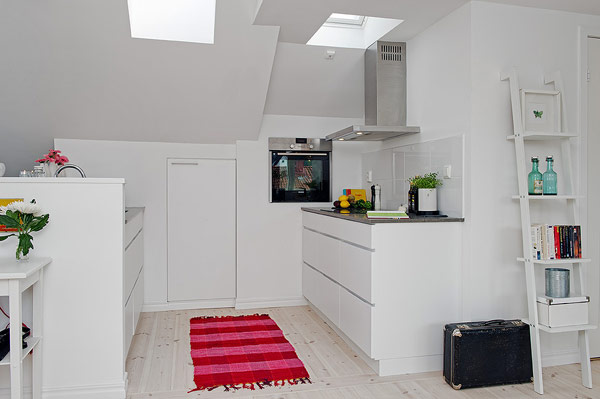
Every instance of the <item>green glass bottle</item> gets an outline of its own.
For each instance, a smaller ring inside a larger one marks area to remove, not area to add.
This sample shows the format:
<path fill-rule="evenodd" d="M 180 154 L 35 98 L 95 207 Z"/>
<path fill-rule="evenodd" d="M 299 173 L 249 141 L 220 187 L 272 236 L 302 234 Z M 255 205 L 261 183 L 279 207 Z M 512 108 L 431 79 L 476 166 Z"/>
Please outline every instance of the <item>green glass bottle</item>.
<path fill-rule="evenodd" d="M 547 168 L 542 177 L 543 185 L 543 195 L 557 195 L 557 175 L 555 171 L 554 173 L 553 166 L 553 156 L 549 156 L 546 158 L 547 164 Z"/>
<path fill-rule="evenodd" d="M 543 195 L 543 182 L 542 173 L 540 173 L 538 168 L 539 162 L 538 157 L 532 157 L 531 162 L 532 160 L 532 170 L 528 176 L 528 191 L 530 195 Z"/>

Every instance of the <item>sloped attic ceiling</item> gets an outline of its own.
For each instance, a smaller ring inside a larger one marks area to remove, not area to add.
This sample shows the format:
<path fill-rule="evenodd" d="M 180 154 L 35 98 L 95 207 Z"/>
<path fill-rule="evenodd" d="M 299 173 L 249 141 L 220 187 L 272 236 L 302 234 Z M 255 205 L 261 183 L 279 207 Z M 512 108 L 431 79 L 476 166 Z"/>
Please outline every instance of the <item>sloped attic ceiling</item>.
<path fill-rule="evenodd" d="M 217 1 L 215 45 L 136 39 L 131 38 L 126 0 L 22 0 L 16 1 L 0 0 L 0 47 L 2 54 L 0 65 L 0 130 L 1 138 L 17 137 L 24 143 L 57 137 L 64 138 L 211 143 L 230 143 L 240 139 L 257 139 L 260 128 L 277 41 L 278 27 L 252 26 L 256 0 L 221 0 Z"/>
<path fill-rule="evenodd" d="M 391 40 L 407 40 L 467 2 L 468 0 L 329 0 L 306 0 L 302 1 L 290 0 L 262 0 L 257 10 L 256 17 L 254 23 L 258 25 L 273 25 L 281 27 L 279 40 L 285 42 L 305 44 L 322 25 L 332 13 L 339 13 L 387 18 L 391 18 L 404 20 L 404 22 L 391 32 Z"/>

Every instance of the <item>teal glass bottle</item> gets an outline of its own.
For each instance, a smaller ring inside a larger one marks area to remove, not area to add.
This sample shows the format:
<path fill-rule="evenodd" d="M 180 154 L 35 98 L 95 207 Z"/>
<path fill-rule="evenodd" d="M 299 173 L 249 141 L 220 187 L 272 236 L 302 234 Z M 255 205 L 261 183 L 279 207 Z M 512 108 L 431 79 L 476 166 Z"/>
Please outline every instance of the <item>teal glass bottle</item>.
<path fill-rule="evenodd" d="M 539 161 L 538 157 L 532 157 L 531 162 L 532 160 L 532 170 L 528 176 L 528 193 L 531 195 L 543 195 L 543 184 L 542 175 L 539 171 L 538 164 L 539 166 Z"/>
<path fill-rule="evenodd" d="M 543 185 L 543 195 L 557 195 L 557 175 L 553 168 L 553 156 L 549 156 L 546 158 L 547 164 L 547 168 L 542 177 Z"/>

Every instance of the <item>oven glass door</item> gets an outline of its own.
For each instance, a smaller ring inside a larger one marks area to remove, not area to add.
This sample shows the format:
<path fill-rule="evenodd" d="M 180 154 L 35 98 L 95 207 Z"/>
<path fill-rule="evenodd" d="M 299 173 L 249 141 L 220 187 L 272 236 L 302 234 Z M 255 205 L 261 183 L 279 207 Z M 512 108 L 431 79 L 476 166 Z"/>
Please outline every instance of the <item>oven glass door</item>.
<path fill-rule="evenodd" d="M 271 177 L 272 202 L 330 202 L 330 152 L 308 153 L 296 153 L 271 151 L 272 164 Z"/>

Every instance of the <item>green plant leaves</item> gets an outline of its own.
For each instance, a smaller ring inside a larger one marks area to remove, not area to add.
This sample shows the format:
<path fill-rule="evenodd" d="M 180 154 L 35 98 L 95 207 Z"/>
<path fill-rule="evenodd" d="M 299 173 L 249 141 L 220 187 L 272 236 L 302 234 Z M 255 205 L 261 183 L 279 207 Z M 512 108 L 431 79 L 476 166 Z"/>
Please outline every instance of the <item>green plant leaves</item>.
<path fill-rule="evenodd" d="M 14 218 L 8 214 L 9 213 L 14 213 L 9 211 L 9 212 L 7 212 L 7 215 L 0 215 L 0 225 L 4 225 L 9 228 L 16 228 L 20 227 L 19 220 Z"/>
<path fill-rule="evenodd" d="M 32 222 L 29 224 L 28 228 L 32 231 L 39 231 L 43 229 L 47 224 L 49 220 L 49 214 L 33 218 Z"/>
<path fill-rule="evenodd" d="M 12 236 L 15 236 L 15 234 L 12 234 L 8 235 L 0 237 L 0 241 L 3 241 Z"/>
<path fill-rule="evenodd" d="M 17 252 L 19 252 L 19 248 L 23 255 L 28 255 L 29 251 L 34 248 L 32 242 L 33 238 L 31 235 L 27 234 L 20 234 L 19 237 L 19 243 L 18 247 Z"/>
<path fill-rule="evenodd" d="M 432 189 L 442 185 L 443 181 L 437 178 L 437 173 L 433 172 L 435 173 L 430 173 L 426 174 L 422 177 L 416 176 L 411 182 L 414 186 L 420 189 Z"/>

